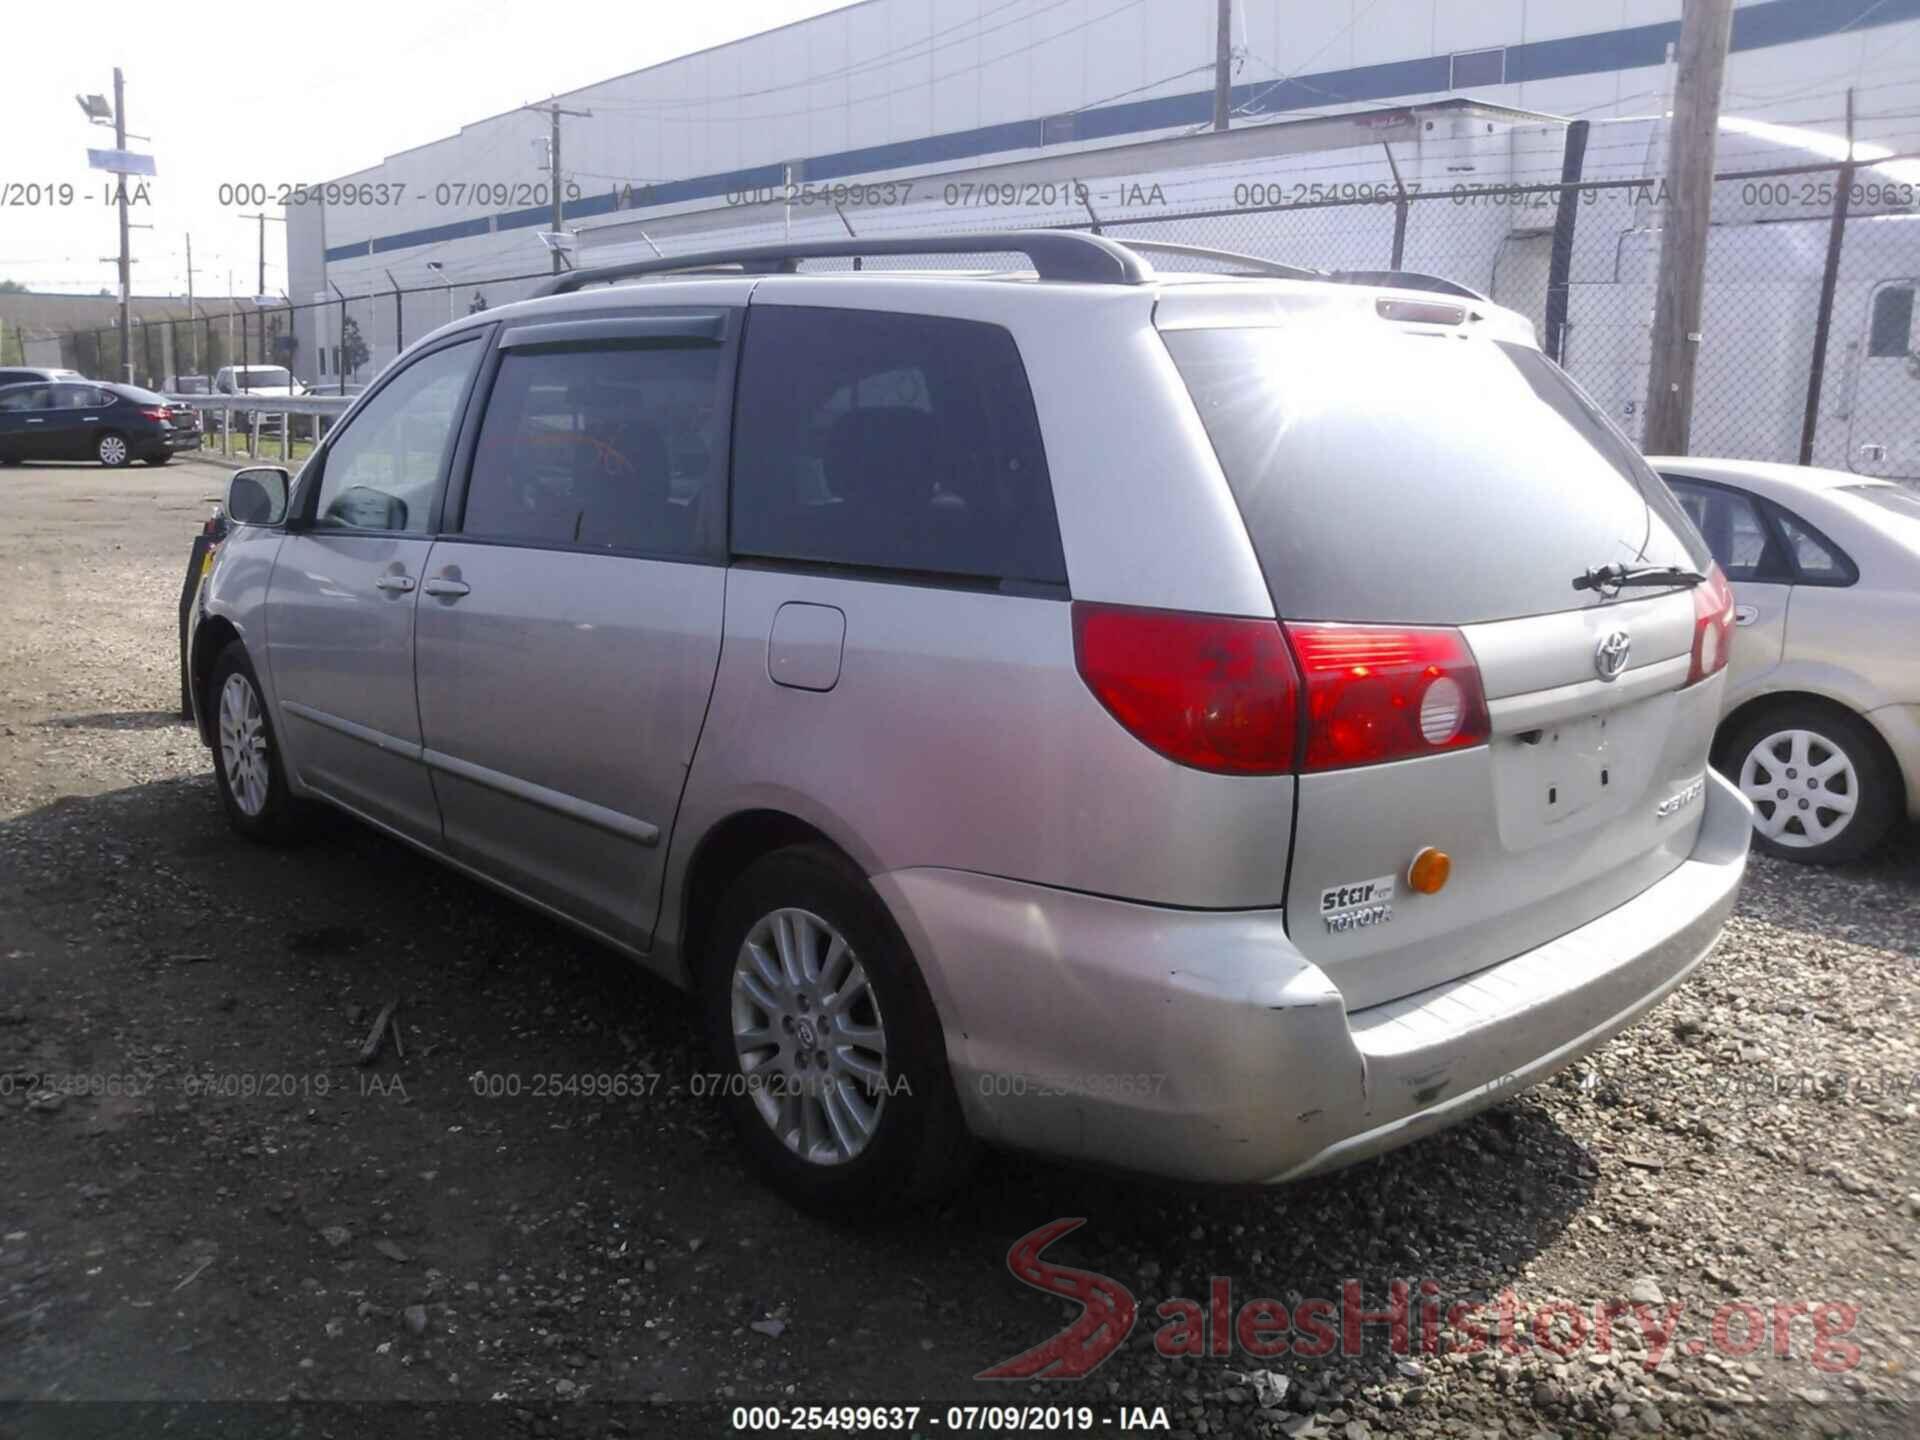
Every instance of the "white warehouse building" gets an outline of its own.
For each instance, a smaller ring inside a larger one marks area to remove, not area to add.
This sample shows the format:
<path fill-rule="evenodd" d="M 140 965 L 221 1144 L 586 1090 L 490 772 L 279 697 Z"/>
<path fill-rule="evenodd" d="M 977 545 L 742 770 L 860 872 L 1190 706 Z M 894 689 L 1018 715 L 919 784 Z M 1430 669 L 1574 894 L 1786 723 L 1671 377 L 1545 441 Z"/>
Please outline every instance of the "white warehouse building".
<path fill-rule="evenodd" d="M 1586 181 L 1660 176 L 1681 0 L 1232 0 L 1231 131 L 1213 133 L 1216 0 L 869 0 L 555 97 L 565 110 L 562 152 L 565 244 L 579 264 L 777 239 L 1098 222 L 1115 235 L 1213 245 L 1312 267 L 1430 270 L 1543 320 L 1554 208 L 1476 203 L 1478 188 L 1558 181 L 1572 121 L 1581 120 Z M 340 179 L 330 201 L 288 208 L 288 275 L 297 313 L 294 364 L 304 381 L 327 388 L 368 379 L 399 350 L 457 312 L 521 298 L 550 266 L 551 213 L 541 149 L 549 116 L 532 108 L 494 116 Z M 1741 0 L 1735 11 L 1718 169 L 1783 169 L 1843 159 L 1850 104 L 1865 186 L 1853 210 L 1884 226 L 1847 248 L 1832 323 L 1866 340 L 1886 286 L 1920 271 L 1920 136 L 1920 0 Z M 1712 417 L 1750 453 L 1793 459 L 1831 197 L 1812 175 L 1717 189 L 1708 319 L 1764 327 L 1726 354 L 1743 413 Z M 1629 188 L 1594 193 L 1578 219 L 1562 360 L 1628 428 L 1645 378 L 1644 334 L 1658 234 L 1650 192 Z M 1856 435 L 1855 368 L 1830 367 L 1820 459 L 1835 464 Z M 1394 232 L 1394 206 L 1312 208 L 1326 198 L 1387 198 L 1404 187 L 1427 195 Z M 1920 473 L 1920 439 L 1895 440 L 1880 469 Z M 350 316 L 367 359 L 341 376 L 341 323 Z M 1711 409 L 1718 355 L 1704 351 L 1700 406 Z M 1221 211 L 1293 203 L 1258 225 Z M 1770 347 L 1777 364 L 1752 366 L 1754 344 Z"/>

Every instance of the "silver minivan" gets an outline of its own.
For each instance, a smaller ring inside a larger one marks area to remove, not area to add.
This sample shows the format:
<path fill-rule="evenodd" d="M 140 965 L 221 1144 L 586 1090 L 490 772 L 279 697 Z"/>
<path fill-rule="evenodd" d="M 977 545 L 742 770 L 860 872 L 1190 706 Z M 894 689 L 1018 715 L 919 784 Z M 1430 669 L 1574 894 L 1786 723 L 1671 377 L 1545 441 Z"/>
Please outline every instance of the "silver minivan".
<path fill-rule="evenodd" d="M 955 1179 L 973 1139 L 1194 1181 L 1275 1183 L 1338 1167 L 1433 1132 L 1548 1076 L 1635 1020 L 1706 956 L 1734 903 L 1748 853 L 1749 804 L 1708 766 L 1734 604 L 1700 537 L 1629 443 L 1535 346 L 1528 321 L 1445 282 L 1299 279 L 1246 257 L 1182 254 L 1180 271 L 1098 236 L 1019 233 L 762 248 L 574 272 L 539 298 L 458 320 L 410 348 L 358 402 L 301 471 L 243 470 L 231 482 L 232 532 L 202 590 L 190 645 L 193 694 L 226 811 L 243 835 L 279 839 L 322 800 L 576 926 L 699 996 L 720 1091 L 762 1171 L 797 1203 L 838 1213 L 912 1201 Z M 845 269 L 847 256 L 1023 254 L 1026 269 L 969 273 Z"/>

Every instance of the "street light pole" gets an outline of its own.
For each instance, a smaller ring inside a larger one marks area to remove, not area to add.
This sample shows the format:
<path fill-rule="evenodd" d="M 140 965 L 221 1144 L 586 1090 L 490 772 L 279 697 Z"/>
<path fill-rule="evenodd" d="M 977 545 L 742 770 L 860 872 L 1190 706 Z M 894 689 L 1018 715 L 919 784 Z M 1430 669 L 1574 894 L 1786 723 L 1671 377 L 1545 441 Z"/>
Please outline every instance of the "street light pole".
<path fill-rule="evenodd" d="M 119 243 L 118 266 L 119 292 L 119 321 L 123 378 L 129 384 L 133 382 L 130 324 L 130 235 L 125 173 L 119 175 L 117 200 Z M 124 82 L 122 70 L 117 65 L 114 69 L 114 115 L 116 150 L 124 153 L 126 146 L 126 123 L 124 97 Z"/>

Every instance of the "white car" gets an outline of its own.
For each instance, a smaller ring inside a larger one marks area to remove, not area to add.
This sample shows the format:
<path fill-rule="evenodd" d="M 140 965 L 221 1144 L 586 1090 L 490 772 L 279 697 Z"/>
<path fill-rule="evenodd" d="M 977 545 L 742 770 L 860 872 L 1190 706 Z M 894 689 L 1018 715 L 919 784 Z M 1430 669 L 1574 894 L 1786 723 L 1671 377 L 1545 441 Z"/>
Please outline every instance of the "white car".
<path fill-rule="evenodd" d="M 284 367 L 273 365 L 223 366 L 215 375 L 212 388 L 216 396 L 231 395 L 254 399 L 299 397 L 308 393 L 307 388 Z M 263 429 L 277 433 L 280 423 L 279 415 L 268 413 L 260 417 Z M 251 430 L 252 415 L 244 411 L 235 418 L 236 427 L 242 431 Z"/>
<path fill-rule="evenodd" d="M 1755 804 L 1756 842 L 1770 854 L 1807 862 L 1836 863 L 1857 858 L 1873 847 L 1901 815 L 1920 820 L 1920 579 L 1920 490 L 1848 472 L 1759 462 L 1650 456 L 1705 539 L 1736 592 L 1736 629 L 1714 761 Z"/>

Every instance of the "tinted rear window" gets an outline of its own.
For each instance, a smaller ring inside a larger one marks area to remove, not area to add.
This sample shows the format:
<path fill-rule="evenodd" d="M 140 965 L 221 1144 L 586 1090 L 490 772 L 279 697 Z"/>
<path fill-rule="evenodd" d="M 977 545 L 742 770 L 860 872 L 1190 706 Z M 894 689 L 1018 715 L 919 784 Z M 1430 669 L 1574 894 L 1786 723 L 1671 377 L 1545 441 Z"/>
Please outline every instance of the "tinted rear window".
<path fill-rule="evenodd" d="M 736 555 L 1002 581 L 1063 583 L 1066 575 L 1046 465 L 1028 381 L 1012 336 L 996 325 L 947 318 L 809 307 L 754 306 L 747 322 L 738 392 L 731 532 Z"/>
<path fill-rule="evenodd" d="M 1196 403 L 1246 523 L 1280 615 L 1297 619 L 1463 624 L 1572 609 L 1598 602 L 1570 584 L 1589 567 L 1612 563 L 1706 566 L 1707 548 L 1630 443 L 1554 364 L 1530 347 L 1392 330 L 1320 332 L 1251 328 L 1169 332 L 1164 338 Z"/>

